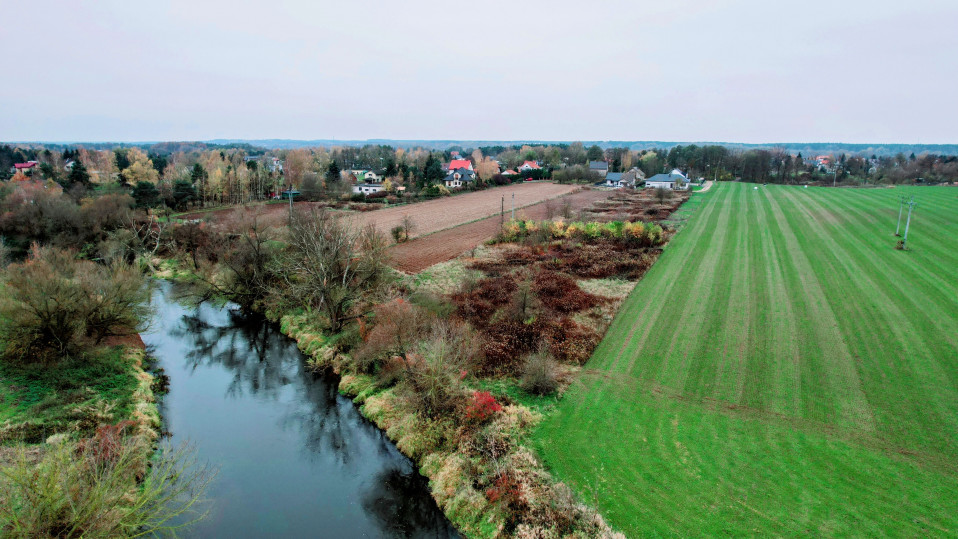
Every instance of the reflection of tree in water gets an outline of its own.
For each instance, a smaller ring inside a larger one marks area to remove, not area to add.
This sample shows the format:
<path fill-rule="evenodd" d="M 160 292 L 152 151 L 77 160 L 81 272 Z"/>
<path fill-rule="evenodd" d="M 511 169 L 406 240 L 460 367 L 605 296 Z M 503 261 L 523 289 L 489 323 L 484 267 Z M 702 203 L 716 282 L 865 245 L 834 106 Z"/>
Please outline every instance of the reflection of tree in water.
<path fill-rule="evenodd" d="M 170 335 L 192 345 L 185 358 L 194 370 L 201 366 L 220 365 L 230 370 L 235 376 L 226 390 L 229 396 L 242 396 L 246 390 L 253 395 L 277 398 L 279 389 L 291 383 L 299 367 L 300 355 L 294 352 L 295 346 L 281 338 L 271 324 L 259 317 L 245 314 L 237 310 L 229 310 L 229 325 L 215 325 L 208 322 L 200 308 L 182 316 L 182 324 L 170 331 Z"/>
<path fill-rule="evenodd" d="M 433 499 L 426 494 L 427 488 L 425 480 L 413 471 L 391 468 L 377 474 L 363 493 L 362 505 L 366 511 L 379 525 L 386 536 L 393 537 L 434 537 L 438 538 L 459 537 L 439 511 Z"/>
<path fill-rule="evenodd" d="M 182 316 L 181 323 L 168 333 L 190 346 L 185 359 L 192 369 L 216 365 L 224 367 L 234 375 L 227 389 L 227 396 L 240 397 L 249 394 L 277 401 L 283 388 L 290 386 L 297 392 L 289 400 L 287 412 L 282 415 L 280 426 L 297 432 L 301 436 L 304 459 L 311 460 L 332 455 L 339 464 L 361 474 L 364 467 L 384 468 L 371 477 L 372 481 L 363 492 L 363 508 L 381 528 L 384 535 L 394 537 L 458 537 L 429 495 L 425 481 L 405 459 L 397 454 L 384 434 L 362 418 L 351 401 L 340 396 L 335 383 L 307 370 L 295 344 L 279 332 L 275 325 L 258 316 L 230 309 L 225 325 L 210 321 L 211 316 L 202 309 L 194 309 Z M 374 450 L 379 459 L 362 459 Z"/>

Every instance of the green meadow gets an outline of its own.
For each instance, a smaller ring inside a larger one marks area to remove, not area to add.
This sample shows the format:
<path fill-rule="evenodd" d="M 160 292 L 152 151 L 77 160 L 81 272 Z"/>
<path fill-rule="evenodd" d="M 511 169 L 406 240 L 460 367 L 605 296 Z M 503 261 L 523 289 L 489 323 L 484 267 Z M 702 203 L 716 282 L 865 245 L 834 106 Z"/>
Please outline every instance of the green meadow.
<path fill-rule="evenodd" d="M 693 213 L 660 258 L 627 299 L 581 376 L 535 433 L 534 444 L 555 475 L 570 484 L 627 536 L 672 535 L 953 536 L 958 533 L 958 188 L 831 189 L 720 183 L 707 193 L 693 195 Z M 907 252 L 894 249 L 899 196 L 916 196 Z"/>

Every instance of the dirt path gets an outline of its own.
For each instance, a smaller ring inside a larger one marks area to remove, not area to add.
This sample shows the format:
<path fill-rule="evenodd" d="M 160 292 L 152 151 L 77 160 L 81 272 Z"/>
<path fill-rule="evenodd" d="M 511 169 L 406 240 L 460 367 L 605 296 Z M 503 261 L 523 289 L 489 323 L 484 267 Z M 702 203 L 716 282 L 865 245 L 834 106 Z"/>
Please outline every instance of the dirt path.
<path fill-rule="evenodd" d="M 704 181 L 703 188 L 698 191 L 694 191 L 693 193 L 703 193 L 709 190 L 712 186 L 714 182 L 712 180 Z"/>
<path fill-rule="evenodd" d="M 439 231 L 389 248 L 393 267 L 408 273 L 416 273 L 435 264 L 449 260 L 477 246 L 496 235 L 500 225 L 500 215 L 495 215 L 474 222 Z M 594 202 L 611 196 L 614 192 L 610 190 L 585 190 L 561 197 L 558 202 L 563 205 L 566 200 L 571 202 L 572 208 L 576 210 L 589 206 Z M 525 219 L 545 219 L 547 215 L 547 203 L 541 202 L 516 211 L 517 217 Z"/>

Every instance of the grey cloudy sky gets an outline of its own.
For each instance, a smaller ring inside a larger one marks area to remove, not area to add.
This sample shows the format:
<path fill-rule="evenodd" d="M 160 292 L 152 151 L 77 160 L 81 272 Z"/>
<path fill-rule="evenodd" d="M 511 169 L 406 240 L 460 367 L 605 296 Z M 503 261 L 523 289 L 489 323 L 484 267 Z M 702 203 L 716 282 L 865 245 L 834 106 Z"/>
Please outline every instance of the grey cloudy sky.
<path fill-rule="evenodd" d="M 217 138 L 701 140 L 747 142 L 813 141 L 958 143 L 958 0 L 869 1 L 671 0 L 619 2 L 503 1 L 463 3 L 432 1 L 175 1 L 59 2 L 0 0 L 4 31 L 0 32 L 0 140 L 192 140 Z"/>

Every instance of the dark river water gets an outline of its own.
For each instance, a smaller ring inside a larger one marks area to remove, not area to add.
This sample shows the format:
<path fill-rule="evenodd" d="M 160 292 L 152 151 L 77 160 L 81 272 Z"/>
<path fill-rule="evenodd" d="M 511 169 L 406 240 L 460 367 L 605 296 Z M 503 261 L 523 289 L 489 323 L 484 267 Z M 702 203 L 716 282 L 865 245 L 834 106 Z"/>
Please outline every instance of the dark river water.
<path fill-rule="evenodd" d="M 280 333 L 277 326 L 257 316 L 245 314 L 228 305 L 222 308 L 206 304 L 196 308 L 183 306 L 172 299 L 173 284 L 158 281 L 153 297 L 156 315 L 150 330 L 142 335 L 170 379 L 170 392 L 160 402 L 165 427 L 175 445 L 185 441 L 195 448 L 197 460 L 219 469 L 206 495 L 211 500 L 209 516 L 184 534 L 189 537 L 245 538 L 250 537 L 457 537 L 455 532 L 428 493 L 426 481 L 378 428 L 361 417 L 353 403 L 337 393 L 335 380 L 309 372 L 295 343 Z"/>

